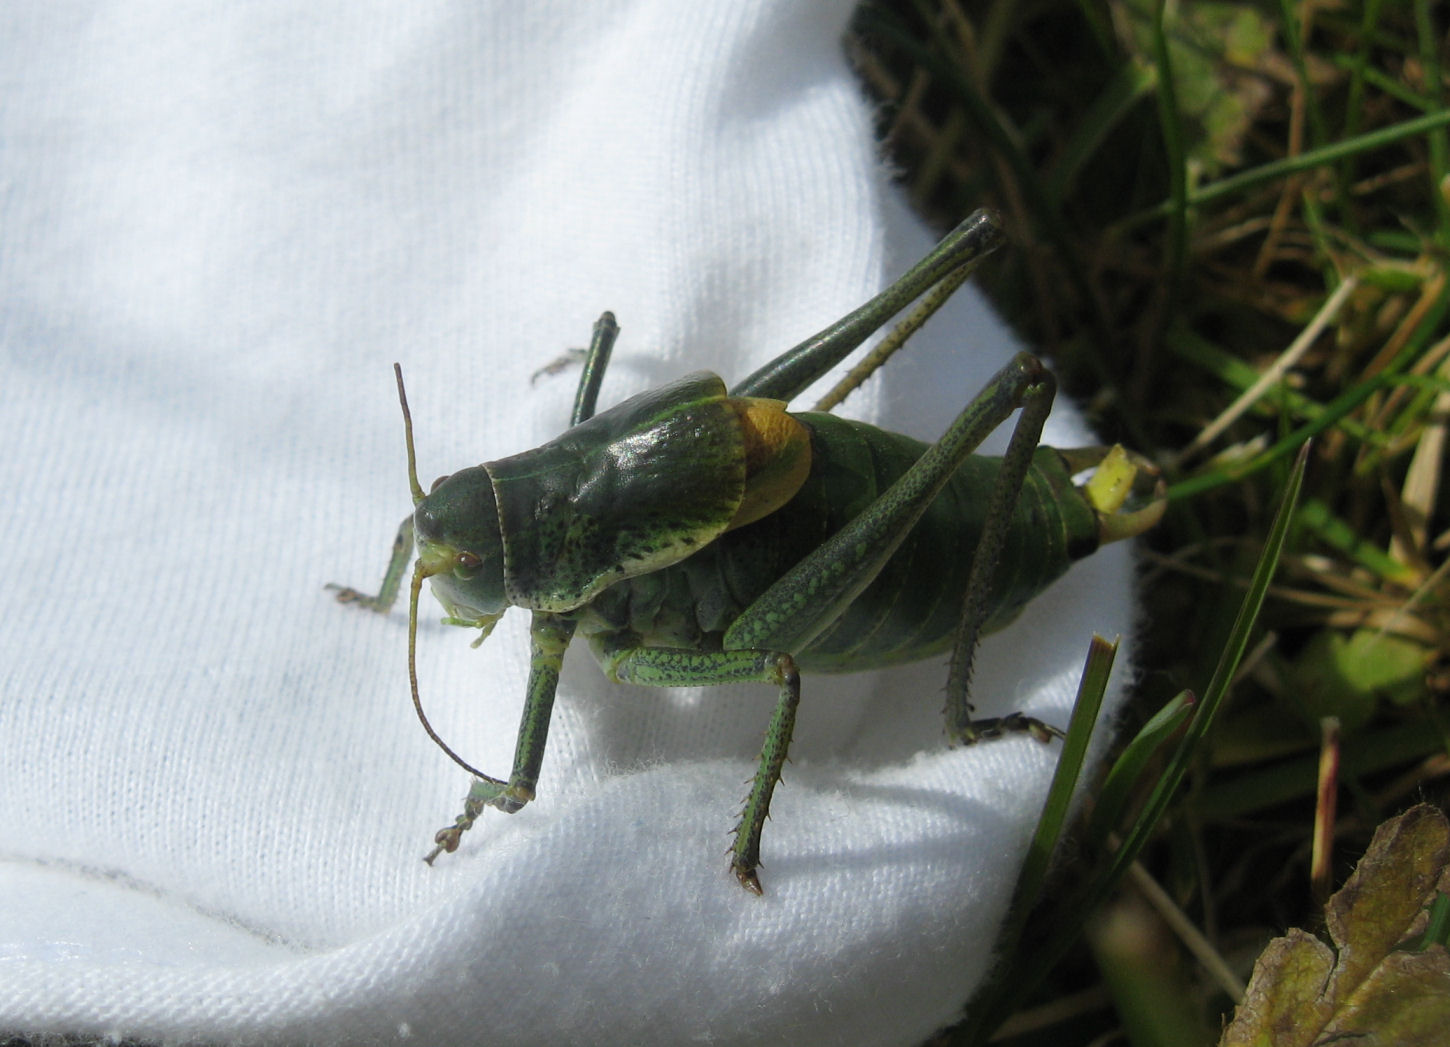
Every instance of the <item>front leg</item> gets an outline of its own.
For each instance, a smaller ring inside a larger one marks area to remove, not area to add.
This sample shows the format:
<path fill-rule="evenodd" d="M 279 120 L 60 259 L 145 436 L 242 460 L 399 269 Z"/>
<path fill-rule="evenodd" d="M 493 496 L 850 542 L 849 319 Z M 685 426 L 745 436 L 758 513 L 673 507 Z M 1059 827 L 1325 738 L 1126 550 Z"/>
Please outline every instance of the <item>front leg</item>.
<path fill-rule="evenodd" d="M 779 652 L 752 650 L 710 652 L 629 646 L 607 636 L 594 639 L 595 652 L 606 675 L 617 682 L 670 687 L 752 682 L 771 683 L 780 689 L 776 708 L 765 734 L 758 767 L 735 830 L 730 867 L 741 886 L 757 895 L 763 893 L 757 872 L 760 855 L 760 843 L 773 792 L 787 758 L 800 694 L 800 676 L 791 655 Z"/>
<path fill-rule="evenodd" d="M 347 603 L 383 614 L 387 613 L 395 602 L 400 589 L 401 582 L 414 546 L 413 517 L 411 512 L 402 522 L 397 530 L 388 566 L 378 594 L 374 596 L 365 594 L 355 589 L 328 582 L 325 588 L 336 593 L 336 599 L 341 603 Z"/>
<path fill-rule="evenodd" d="M 468 830 L 487 807 L 494 807 L 506 813 L 516 813 L 534 798 L 543 757 L 564 654 L 575 630 L 575 621 L 553 614 L 535 611 L 531 625 L 531 660 L 529 681 L 512 770 L 507 781 L 478 774 L 470 789 L 463 812 L 453 824 L 435 834 L 435 847 L 424 859 L 430 864 L 442 853 L 457 851 L 463 833 Z"/>

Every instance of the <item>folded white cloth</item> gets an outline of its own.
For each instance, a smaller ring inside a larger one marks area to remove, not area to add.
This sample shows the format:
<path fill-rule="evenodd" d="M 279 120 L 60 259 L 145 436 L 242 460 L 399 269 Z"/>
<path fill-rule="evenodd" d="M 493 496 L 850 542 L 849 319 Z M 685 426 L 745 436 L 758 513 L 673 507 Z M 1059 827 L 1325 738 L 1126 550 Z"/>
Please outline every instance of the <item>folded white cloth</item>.
<path fill-rule="evenodd" d="M 793 755 L 764 840 L 764 898 L 744 893 L 726 871 L 729 836 L 775 695 L 766 686 L 662 691 L 608 685 L 581 646 L 568 656 L 538 800 L 513 818 L 492 811 L 433 869 L 418 860 L 460 809 L 467 781 L 415 724 L 405 677 L 406 620 L 338 607 L 323 583 L 375 586 L 409 497 L 390 363 L 401 360 L 409 382 L 422 479 L 539 444 L 566 422 L 575 378 L 529 375 L 587 336 L 600 311 L 614 309 L 623 329 L 601 405 L 702 367 L 733 380 L 859 303 L 927 249 L 932 239 L 898 202 L 873 144 L 869 110 L 841 52 L 849 0 L 611 0 L 586 4 L 21 4 L 0 8 L 0 164 L 3 534 L 0 550 L 0 1030 L 259 1043 L 915 1043 L 953 1017 L 981 976 L 1058 749 L 1020 738 L 949 751 L 940 728 L 944 666 L 806 681 Z M 1130 626 L 1129 557 L 1115 548 L 1085 563 L 984 648 L 973 691 L 980 713 L 1028 710 L 1063 724 L 1089 635 Z M 527 670 L 526 613 L 514 611 L 478 652 L 426 596 L 419 671 L 434 726 L 463 754 L 499 774 L 508 769 Z M 932 439 L 1015 344 L 970 286 L 846 412 Z M 1060 405 L 1048 430 L 1055 443 L 1082 443 L 1082 426 Z"/>

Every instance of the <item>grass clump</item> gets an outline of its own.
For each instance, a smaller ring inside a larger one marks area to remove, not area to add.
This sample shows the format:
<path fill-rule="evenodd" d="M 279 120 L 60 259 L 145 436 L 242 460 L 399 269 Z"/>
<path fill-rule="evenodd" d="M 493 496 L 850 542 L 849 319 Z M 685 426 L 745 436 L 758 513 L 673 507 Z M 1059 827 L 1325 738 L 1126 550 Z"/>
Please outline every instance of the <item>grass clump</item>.
<path fill-rule="evenodd" d="M 1091 811 L 1034 918 L 1016 917 L 1002 980 L 1037 985 L 1030 998 L 996 984 L 944 1043 L 980 1043 L 1013 1008 L 1019 1044 L 1068 1042 L 1126 1033 L 1133 1044 L 1215 1043 L 1264 945 L 1290 925 L 1313 927 L 1380 823 L 1424 799 L 1445 808 L 1450 771 L 1450 502 L 1445 437 L 1450 421 L 1450 110 L 1450 23 L 1429 0 L 1348 0 L 1335 4 L 1049 0 L 877 0 L 858 11 L 850 46 L 875 97 L 892 159 L 918 209 L 942 226 L 985 203 L 1003 211 L 1015 242 L 978 276 L 1027 342 L 1042 351 L 1103 433 L 1159 460 L 1170 479 L 1170 513 L 1147 541 L 1140 679 L 1115 776 L 1098 791 L 1109 813 Z M 1102 889 L 1085 941 L 1075 944 L 1087 882 Z M 1312 441 L 1297 502 L 1275 528 L 1272 515 L 1301 480 L 1294 461 Z M 1256 624 L 1241 616 L 1263 597 Z"/>

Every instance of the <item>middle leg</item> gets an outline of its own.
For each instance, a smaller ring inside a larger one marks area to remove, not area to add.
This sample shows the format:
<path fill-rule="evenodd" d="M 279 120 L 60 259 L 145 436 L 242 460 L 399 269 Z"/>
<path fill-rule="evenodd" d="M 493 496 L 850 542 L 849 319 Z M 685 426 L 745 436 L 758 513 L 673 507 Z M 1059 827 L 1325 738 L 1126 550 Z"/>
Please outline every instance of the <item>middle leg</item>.
<path fill-rule="evenodd" d="M 773 683 L 778 689 L 778 700 L 766 733 L 754 779 L 734 832 L 730 867 L 741 886 L 755 894 L 763 893 L 758 874 L 761 837 L 774 790 L 788 755 L 800 693 L 800 677 L 792 656 L 781 652 L 750 650 L 710 652 L 618 645 L 603 637 L 595 641 L 596 654 L 607 677 L 617 682 L 674 687 L 748 682 Z"/>

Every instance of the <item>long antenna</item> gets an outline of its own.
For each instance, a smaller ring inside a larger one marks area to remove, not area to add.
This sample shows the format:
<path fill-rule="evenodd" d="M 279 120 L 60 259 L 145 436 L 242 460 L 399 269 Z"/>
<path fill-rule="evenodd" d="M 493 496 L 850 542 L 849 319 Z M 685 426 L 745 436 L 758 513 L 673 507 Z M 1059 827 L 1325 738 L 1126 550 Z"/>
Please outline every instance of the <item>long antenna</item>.
<path fill-rule="evenodd" d="M 507 782 L 491 777 L 469 764 L 448 746 L 432 727 L 423 710 L 420 697 L 416 664 L 416 648 L 418 605 L 423 580 L 431 574 L 420 560 L 415 567 L 410 592 L 408 652 L 410 686 L 416 713 L 427 734 L 442 751 L 469 773 L 491 784 L 506 787 Z"/>
<path fill-rule="evenodd" d="M 416 563 L 410 588 L 408 654 L 408 670 L 413 703 L 419 720 L 430 739 L 451 759 L 471 774 L 492 784 L 507 786 L 505 782 L 487 775 L 467 762 L 446 744 L 431 725 L 422 707 L 418 680 L 416 660 L 418 607 L 423 579 L 445 568 L 427 569 L 421 557 Z M 415 450 L 412 423 L 400 364 L 395 362 L 394 367 L 400 403 L 404 419 L 409 481 L 415 506 L 426 498 L 417 479 Z"/>
<path fill-rule="evenodd" d="M 408 466 L 408 474 L 414 505 L 418 505 L 425 497 L 417 478 L 415 450 L 411 417 L 405 391 L 403 378 L 400 364 L 395 362 L 394 367 L 400 402 L 404 419 Z"/>

